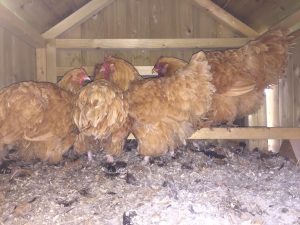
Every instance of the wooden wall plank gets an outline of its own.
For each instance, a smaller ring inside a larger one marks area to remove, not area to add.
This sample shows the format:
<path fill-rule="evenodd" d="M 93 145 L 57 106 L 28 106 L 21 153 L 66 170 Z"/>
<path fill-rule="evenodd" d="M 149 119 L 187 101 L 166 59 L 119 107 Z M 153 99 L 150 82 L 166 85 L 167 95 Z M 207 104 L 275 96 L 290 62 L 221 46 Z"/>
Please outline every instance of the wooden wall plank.
<path fill-rule="evenodd" d="M 5 45 L 4 28 L 3 30 L 0 26 L 0 88 L 1 88 L 7 84 L 5 79 L 6 79 L 7 76 L 6 73 L 4 66 L 5 66 L 5 50 L 4 43 Z"/>
<path fill-rule="evenodd" d="M 45 41 L 39 33 L 26 23 L 25 22 L 21 20 L 8 9 L 1 3 L 0 4 L 0 26 L 8 30 L 21 39 L 27 43 L 34 47 L 42 47 L 45 45 Z"/>
<path fill-rule="evenodd" d="M 278 23 L 273 26 L 272 25 L 272 29 L 280 28 L 284 28 L 289 29 L 289 33 L 291 33 L 295 32 L 300 29 L 300 10 L 297 10 L 297 11 L 287 17 Z"/>
<path fill-rule="evenodd" d="M 193 0 L 168 0 L 164 1 L 156 0 L 125 0 L 115 0 L 112 4 L 85 22 L 81 26 L 81 36 L 71 30 L 58 38 L 63 39 L 72 38 L 95 39 L 113 39 L 117 38 L 128 39 L 165 38 L 186 38 L 188 30 L 185 26 L 192 28 L 190 37 L 197 38 L 226 37 L 230 38 L 232 33 L 228 27 L 224 26 L 223 32 L 216 32 L 220 29 L 215 26 L 218 22 L 213 18 L 203 9 L 192 4 Z M 154 50 L 150 49 L 132 49 L 129 50 L 113 48 L 115 49 L 81 49 L 81 65 L 92 66 L 96 63 L 103 61 L 103 56 L 112 55 L 124 58 L 135 65 L 147 66 L 148 65 L 153 65 L 157 58 L 162 55 L 178 57 L 188 60 L 192 54 L 200 50 L 199 48 L 185 49 L 158 49 Z M 69 67 L 71 61 L 78 61 L 74 54 L 74 59 L 67 60 L 62 57 L 58 56 L 58 66 Z M 58 49 L 58 55 L 64 52 L 69 59 L 73 56 L 68 54 L 75 49 Z M 176 10 L 180 13 L 180 18 L 177 19 Z M 192 11 L 192 15 L 185 13 Z M 236 33 L 234 37 L 239 37 Z M 177 29 L 178 25 L 182 28 Z"/>
<path fill-rule="evenodd" d="M 238 31 L 247 37 L 255 37 L 259 35 L 258 33 L 246 24 L 236 18 L 211 1 L 212 0 L 194 0 L 198 5 L 206 9 L 213 15 L 219 19 L 230 27 Z"/>
<path fill-rule="evenodd" d="M 286 78 L 281 81 L 279 85 L 280 94 L 279 98 L 280 118 L 280 126 L 300 127 L 300 97 L 299 88 L 300 66 L 300 37 L 295 42 L 296 45 L 291 50 L 292 55 L 289 55 L 289 61 L 286 74 Z"/>
<path fill-rule="evenodd" d="M 13 34 L 7 30 L 0 28 L 0 83 L 0 87 L 3 87 L 15 82 L 18 82 L 28 80 L 36 80 L 35 71 L 35 49 L 26 43 L 21 40 Z"/>
<path fill-rule="evenodd" d="M 43 37 L 47 39 L 53 39 L 57 37 L 61 34 L 73 27 L 83 22 L 88 19 L 94 14 L 95 14 L 113 2 L 115 0 L 92 0 L 78 10 L 63 20 L 47 31 L 42 34 Z"/>

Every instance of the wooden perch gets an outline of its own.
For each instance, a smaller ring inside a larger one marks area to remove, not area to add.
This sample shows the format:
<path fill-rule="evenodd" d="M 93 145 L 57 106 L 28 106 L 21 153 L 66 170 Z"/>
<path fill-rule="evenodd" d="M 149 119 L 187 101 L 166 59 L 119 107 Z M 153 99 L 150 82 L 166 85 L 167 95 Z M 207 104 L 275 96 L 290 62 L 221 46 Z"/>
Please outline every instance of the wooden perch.
<path fill-rule="evenodd" d="M 245 38 L 198 38 L 200 39 L 194 38 L 196 39 L 56 39 L 56 47 L 64 49 L 98 49 L 96 48 L 105 49 L 165 49 L 170 48 L 175 49 L 186 48 L 235 48 L 240 47 L 248 42 L 251 39 Z"/>
<path fill-rule="evenodd" d="M 192 135 L 189 139 L 245 139 L 300 139 L 300 128 L 283 128 L 275 127 L 277 128 L 259 127 L 246 127 L 244 128 L 229 128 L 231 129 L 223 128 L 204 128 L 199 130 Z M 135 137 L 131 134 L 128 139 L 132 139 Z"/>
<path fill-rule="evenodd" d="M 56 38 L 61 34 L 66 31 L 75 26 L 82 23 L 88 19 L 92 16 L 100 11 L 107 6 L 113 2 L 113 0 L 92 0 L 69 16 L 63 20 L 47 31 L 42 34 L 43 37 L 47 39 L 52 39 Z"/>
<path fill-rule="evenodd" d="M 152 72 L 153 66 L 135 66 L 135 67 L 138 71 L 140 75 L 157 75 L 156 73 L 152 74 Z M 74 67 L 57 67 L 56 72 L 57 75 L 60 76 L 61 76 L 72 69 L 74 69 Z M 94 68 L 93 66 L 84 66 L 84 68 L 87 72 L 88 74 L 92 75 Z"/>
<path fill-rule="evenodd" d="M 207 10 L 213 15 L 235 30 L 238 31 L 247 37 L 257 37 L 259 34 L 254 30 L 250 27 L 233 16 L 214 3 L 210 0 L 194 0 L 198 5 Z"/>

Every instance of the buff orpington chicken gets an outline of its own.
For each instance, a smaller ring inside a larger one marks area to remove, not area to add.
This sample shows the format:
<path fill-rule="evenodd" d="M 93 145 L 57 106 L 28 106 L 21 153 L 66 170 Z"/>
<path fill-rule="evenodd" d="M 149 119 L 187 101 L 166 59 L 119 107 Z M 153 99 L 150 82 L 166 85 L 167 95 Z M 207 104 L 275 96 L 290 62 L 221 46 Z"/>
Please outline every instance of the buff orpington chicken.
<path fill-rule="evenodd" d="M 223 122 L 230 124 L 236 119 L 255 113 L 262 105 L 264 97 L 264 89 L 274 84 L 277 84 L 279 79 L 283 76 L 287 63 L 289 45 L 292 39 L 287 36 L 287 32 L 279 29 L 269 32 L 255 40 L 238 49 L 234 49 L 221 51 L 210 51 L 205 53 L 210 66 L 213 77 L 212 83 L 216 86 L 216 92 L 213 98 L 212 106 L 210 111 L 207 115 L 210 125 L 217 125 Z M 180 59 L 169 57 L 160 57 L 153 68 L 154 71 L 158 72 L 159 76 L 172 76 L 187 63 Z"/>
<path fill-rule="evenodd" d="M 135 68 L 123 59 L 117 57 L 109 56 L 104 58 L 104 62 L 96 64 L 94 68 L 93 77 L 94 75 L 94 81 L 101 81 L 106 84 L 110 83 L 112 88 L 113 86 L 120 96 L 122 96 L 124 91 L 128 90 L 132 82 L 143 79 Z M 96 151 L 103 148 L 107 155 L 107 162 L 113 162 L 113 156 L 118 155 L 122 152 L 122 147 L 125 142 L 125 137 L 127 137 L 130 124 L 130 120 L 127 116 L 124 121 L 121 121 L 120 126 L 116 129 L 111 130 L 110 135 L 104 139 L 101 139 L 101 141 L 93 136 L 81 135 L 77 136 L 80 138 L 76 141 L 75 146 L 76 151 L 83 153 L 88 152 L 90 156 L 92 151 Z M 88 141 L 88 145 L 84 144 Z M 105 92 L 101 94 L 106 95 Z"/>
<path fill-rule="evenodd" d="M 116 133 L 127 123 L 128 115 L 128 104 L 124 99 L 122 90 L 117 87 L 107 80 L 101 79 L 90 83 L 81 89 L 75 104 L 76 106 L 74 112 L 74 120 L 80 132 L 79 137 L 74 146 L 75 150 L 80 153 L 85 153 L 94 149 L 86 149 L 87 146 L 82 144 L 82 142 L 89 141 L 89 147 L 95 147 L 99 146 L 98 143 L 102 144 L 110 140 L 112 133 Z M 117 155 L 121 152 L 114 151 L 113 149 L 107 149 L 108 157 L 107 161 L 111 162 L 113 159 L 110 155 Z"/>
<path fill-rule="evenodd" d="M 58 163 L 62 158 L 63 153 L 67 151 L 72 146 L 77 135 L 78 131 L 72 117 L 74 99 L 75 97 L 73 93 L 79 90 L 85 80 L 89 79 L 85 71 L 81 69 L 75 69 L 66 73 L 58 84 L 43 82 L 22 82 L 11 85 L 0 90 L 0 147 L 1 159 L 5 158 L 9 146 L 14 146 L 23 160 L 39 159 L 51 163 Z"/>
<path fill-rule="evenodd" d="M 180 75 L 176 76 L 159 78 L 152 78 L 132 81 L 128 87 L 124 92 L 125 101 L 129 103 L 129 117 L 128 121 L 123 128 L 114 139 L 114 151 L 121 152 L 123 148 L 124 141 L 131 131 L 138 142 L 138 153 L 145 156 L 158 156 L 173 150 L 178 146 L 185 143 L 185 139 L 189 137 L 195 130 L 194 121 L 205 114 L 210 108 L 214 87 L 210 82 L 211 78 L 210 68 L 203 52 L 199 52 L 192 57 L 190 63 L 180 71 Z M 131 73 L 135 73 L 135 69 L 133 65 L 123 60 L 122 70 L 115 67 L 114 73 L 108 73 L 107 77 L 112 76 L 119 76 L 115 79 L 122 81 L 122 71 L 127 71 Z M 127 73 L 126 77 L 130 76 Z"/>

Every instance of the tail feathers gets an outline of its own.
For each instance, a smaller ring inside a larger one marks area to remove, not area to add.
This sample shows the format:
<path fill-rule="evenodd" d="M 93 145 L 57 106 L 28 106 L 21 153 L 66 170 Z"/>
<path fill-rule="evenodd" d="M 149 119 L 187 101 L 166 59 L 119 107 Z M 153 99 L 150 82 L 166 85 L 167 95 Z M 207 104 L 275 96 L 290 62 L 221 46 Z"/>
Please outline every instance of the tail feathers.
<path fill-rule="evenodd" d="M 270 31 L 262 36 L 256 40 L 251 42 L 247 45 L 242 48 L 247 58 L 246 61 L 246 69 L 248 69 L 253 77 L 255 78 L 256 82 L 257 89 L 261 89 L 265 88 L 270 85 L 277 84 L 279 79 L 283 77 L 287 63 L 289 47 L 292 39 L 288 36 L 286 30 L 279 29 L 279 30 Z"/>
<path fill-rule="evenodd" d="M 224 96 L 231 97 L 243 95 L 248 93 L 254 90 L 255 90 L 256 86 L 255 84 L 252 84 L 250 85 L 238 87 L 233 87 L 228 90 L 224 93 L 221 94 Z"/>

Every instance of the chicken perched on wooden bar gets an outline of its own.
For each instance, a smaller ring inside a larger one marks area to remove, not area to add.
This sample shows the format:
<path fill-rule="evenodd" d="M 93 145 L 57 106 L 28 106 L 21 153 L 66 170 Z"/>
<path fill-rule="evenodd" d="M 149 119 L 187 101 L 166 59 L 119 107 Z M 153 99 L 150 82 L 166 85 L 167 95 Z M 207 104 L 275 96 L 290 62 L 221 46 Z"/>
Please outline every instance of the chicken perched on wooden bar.
<path fill-rule="evenodd" d="M 189 63 L 184 67 L 174 76 L 150 79 L 145 80 L 133 83 L 131 87 L 126 93 L 126 97 L 129 104 L 129 115 L 132 120 L 132 124 L 131 131 L 138 141 L 138 150 L 140 154 L 147 156 L 158 156 L 164 154 L 169 150 L 172 151 L 181 144 L 185 143 L 185 139 L 191 136 L 194 132 L 196 128 L 194 126 L 195 121 L 205 115 L 210 108 L 213 94 L 215 90 L 214 86 L 210 82 L 212 78 L 207 60 L 203 51 L 193 55 Z"/>
<path fill-rule="evenodd" d="M 119 152 L 123 149 L 124 140 L 128 135 L 132 131 L 138 142 L 138 150 L 141 155 L 150 156 L 158 156 L 164 154 L 169 150 L 171 151 L 184 142 L 195 130 L 193 121 L 201 117 L 210 109 L 211 99 L 215 87 L 210 83 L 211 77 L 210 68 L 204 54 L 201 52 L 192 57 L 191 62 L 179 72 L 181 73 L 177 76 L 139 80 L 130 83 L 128 90 L 124 92 L 125 99 L 129 104 L 129 118 L 128 122 L 113 140 L 115 149 Z M 134 72 L 134 68 L 130 63 L 123 61 L 122 70 Z M 117 80 L 121 81 L 122 71 L 116 68 L 114 72 L 109 74 L 109 76 L 120 76 Z"/>
<path fill-rule="evenodd" d="M 238 49 L 219 51 L 211 51 L 206 53 L 207 59 L 209 63 L 213 77 L 212 83 L 216 86 L 216 92 L 213 98 L 212 107 L 210 112 L 207 116 L 214 126 L 215 125 L 224 122 L 232 123 L 234 119 L 254 113 L 259 109 L 263 102 L 264 96 L 264 88 L 273 84 L 277 84 L 279 80 L 283 75 L 287 62 L 288 47 L 290 40 L 285 31 L 279 30 L 271 31 L 256 40 L 250 42 L 244 46 Z M 170 57 L 160 57 L 154 67 L 154 70 L 161 76 L 172 76 L 187 63 L 182 60 Z"/>
<path fill-rule="evenodd" d="M 76 106 L 74 112 L 74 120 L 80 132 L 78 143 L 75 143 L 75 151 L 82 153 L 92 150 L 91 149 L 87 149 L 85 145 L 82 146 L 82 141 L 86 140 L 90 141 L 90 146 L 97 145 L 96 140 L 100 141 L 101 144 L 111 139 L 111 135 L 118 132 L 127 122 L 128 116 L 128 104 L 123 98 L 123 94 L 121 90 L 107 80 L 101 79 L 91 83 L 82 88 L 76 101 Z M 112 149 L 107 149 L 107 152 L 112 155 L 116 155 L 121 153 Z M 93 139 L 95 140 L 93 144 Z"/>
<path fill-rule="evenodd" d="M 91 80 L 88 75 L 84 68 L 80 67 L 82 68 L 76 68 L 69 71 L 65 73 L 65 74 L 61 80 L 57 82 L 57 85 L 61 88 L 74 94 L 77 94 L 84 85 L 85 82 Z"/>
<path fill-rule="evenodd" d="M 120 58 L 110 56 L 105 58 L 103 63 L 95 65 L 93 74 L 95 78 L 93 79 L 97 82 L 100 81 L 105 84 L 109 87 L 113 88 L 116 93 L 118 93 L 118 96 L 123 98 L 122 96 L 122 92 L 126 91 L 130 86 L 131 83 L 137 80 L 141 80 L 142 78 L 134 67 L 124 60 Z M 110 135 L 100 141 L 94 138 L 95 135 L 89 134 L 82 135 L 86 132 L 84 132 L 78 136 L 80 138 L 75 143 L 75 147 L 76 151 L 83 153 L 89 151 L 95 151 L 102 148 L 109 154 L 107 155 L 109 163 L 114 159 L 110 156 L 121 154 L 123 146 L 125 142 L 125 138 L 128 136 L 128 132 L 130 124 L 130 119 L 124 116 L 116 128 L 110 130 Z M 109 93 L 110 89 L 106 95 L 104 89 L 102 93 L 98 92 L 104 96 L 109 95 L 114 92 Z M 124 114 L 128 110 L 126 103 L 122 103 L 124 106 Z M 121 101 L 115 106 L 121 106 Z M 87 89 L 83 95 L 87 94 Z M 95 132 L 100 128 L 95 128 Z M 88 94 L 93 95 L 92 92 Z M 94 120 L 91 117 L 90 120 Z"/>
<path fill-rule="evenodd" d="M 135 68 L 133 66 L 127 67 L 128 62 L 120 58 L 110 56 L 105 58 L 103 63 L 101 64 L 96 64 L 94 71 L 95 80 L 104 79 L 105 79 L 116 85 L 118 87 L 123 91 L 128 90 L 129 87 L 132 82 L 137 80 L 141 80 L 143 79 Z"/>
<path fill-rule="evenodd" d="M 72 118 L 72 104 L 73 98 L 72 94 L 61 89 L 54 84 L 49 83 L 21 82 L 23 83 L 14 84 L 1 90 L 0 95 L 0 143 L 2 155 L 5 156 L 5 145 L 17 145 L 18 151 L 23 159 L 28 160 L 36 158 L 53 163 L 57 163 L 61 158 L 63 153 L 71 147 L 77 134 L 77 130 Z"/>
<path fill-rule="evenodd" d="M 6 145 L 14 145 L 22 159 L 26 160 L 39 159 L 52 163 L 56 163 L 60 161 L 64 152 L 68 150 L 73 144 L 78 131 L 72 117 L 74 96 L 70 91 L 81 87 L 84 80 L 89 78 L 80 68 L 67 72 L 58 85 L 45 82 L 23 82 L 11 85 L 0 90 L 0 150 L 2 158 L 6 155 Z M 73 80 L 73 87 L 66 85 L 65 80 Z M 64 90 L 58 86 L 65 88 L 69 91 Z"/>

